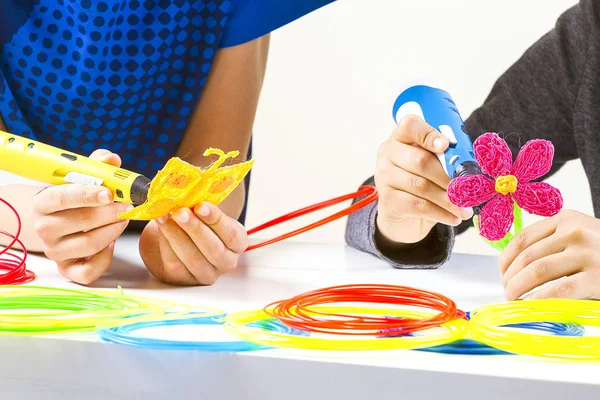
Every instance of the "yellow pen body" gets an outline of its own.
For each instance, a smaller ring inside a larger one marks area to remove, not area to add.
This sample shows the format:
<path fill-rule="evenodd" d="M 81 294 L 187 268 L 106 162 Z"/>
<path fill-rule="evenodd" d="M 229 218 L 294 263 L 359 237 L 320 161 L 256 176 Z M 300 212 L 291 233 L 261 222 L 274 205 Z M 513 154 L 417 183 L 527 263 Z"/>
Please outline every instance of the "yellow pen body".
<path fill-rule="evenodd" d="M 129 171 L 67 151 L 19 136 L 0 131 L 0 169 L 13 174 L 35 181 L 53 185 L 57 185 L 71 183 L 93 185 L 103 185 L 113 192 L 115 201 L 139 205 L 146 201 L 147 193 L 150 180 L 142 175 Z"/>

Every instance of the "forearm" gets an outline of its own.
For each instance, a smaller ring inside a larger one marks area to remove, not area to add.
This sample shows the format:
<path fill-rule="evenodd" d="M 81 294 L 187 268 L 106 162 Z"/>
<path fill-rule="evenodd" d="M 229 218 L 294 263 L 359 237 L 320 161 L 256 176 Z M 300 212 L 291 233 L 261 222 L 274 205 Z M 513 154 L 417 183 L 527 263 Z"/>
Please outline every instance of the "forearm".
<path fill-rule="evenodd" d="M 216 147 L 226 152 L 239 150 L 239 155 L 233 162 L 241 162 L 247 160 L 250 140 L 259 99 L 266 70 L 269 42 L 269 35 L 243 45 L 221 50 L 216 56 L 210 76 L 200 100 L 193 114 L 189 126 L 176 154 L 193 165 L 204 168 L 209 166 L 212 160 L 203 156 L 203 152 L 210 147 Z M 230 218 L 239 219 L 244 205 L 246 189 L 243 181 L 219 206 Z"/>
<path fill-rule="evenodd" d="M 239 150 L 239 156 L 234 162 L 246 161 L 253 124 L 265 73 L 270 38 L 266 36 L 252 42 L 231 48 L 220 50 L 215 59 L 211 73 L 176 155 L 193 165 L 204 168 L 210 165 L 211 159 L 203 156 L 204 151 L 210 147 L 216 147 L 226 152 Z M 140 240 L 140 252 L 146 266 L 160 276 L 170 250 L 163 246 L 163 254 L 160 246 L 162 234 L 156 222 L 152 221 L 145 227 Z M 243 182 L 218 206 L 226 215 L 234 220 L 238 220 L 244 207 L 246 188 Z"/>
<path fill-rule="evenodd" d="M 245 196 L 245 191 L 244 182 L 242 182 L 220 205 L 219 203 L 219 208 L 228 216 L 236 220 L 238 220 L 242 212 L 244 206 Z"/>
<path fill-rule="evenodd" d="M 20 238 L 29 252 L 42 252 L 43 247 L 41 240 L 34 230 L 34 220 L 32 210 L 32 200 L 35 194 L 39 192 L 41 188 L 36 186 L 16 185 L 10 185 L 8 186 L 0 186 L 0 197 L 12 205 L 19 213 L 21 220 L 21 229 Z M 18 226 L 17 221 L 12 212 L 7 206 L 0 207 L 0 221 L 2 221 L 0 229 L 15 234 Z M 0 238 L 0 244 L 4 246 L 8 245 L 12 240 L 3 235 Z"/>

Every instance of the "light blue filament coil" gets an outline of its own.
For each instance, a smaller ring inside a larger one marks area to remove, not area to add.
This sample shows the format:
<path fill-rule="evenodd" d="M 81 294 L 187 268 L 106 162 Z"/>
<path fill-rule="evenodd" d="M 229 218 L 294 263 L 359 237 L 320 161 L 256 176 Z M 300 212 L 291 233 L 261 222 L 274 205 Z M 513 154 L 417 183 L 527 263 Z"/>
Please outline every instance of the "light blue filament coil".
<path fill-rule="evenodd" d="M 132 332 L 143 329 L 171 326 L 192 325 L 216 325 L 221 326 L 224 315 L 217 316 L 175 319 L 145 322 L 141 322 L 109 329 L 98 331 L 99 336 L 105 341 L 117 344 L 140 348 L 163 350 L 190 350 L 210 352 L 242 352 L 271 349 L 271 348 L 243 341 L 190 341 L 168 340 L 134 336 Z M 254 322 L 250 326 L 277 333 L 305 336 L 309 333 L 287 327 L 277 320 L 273 319 Z"/>

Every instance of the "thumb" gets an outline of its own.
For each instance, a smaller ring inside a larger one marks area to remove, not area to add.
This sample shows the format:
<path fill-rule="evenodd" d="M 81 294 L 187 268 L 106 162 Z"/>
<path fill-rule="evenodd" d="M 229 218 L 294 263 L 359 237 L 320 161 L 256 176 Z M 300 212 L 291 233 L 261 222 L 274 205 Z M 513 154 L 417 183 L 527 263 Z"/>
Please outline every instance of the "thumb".
<path fill-rule="evenodd" d="M 109 164 L 120 168 L 122 162 L 120 158 L 117 154 L 111 152 L 111 151 L 103 149 L 98 149 L 91 154 L 89 158 Z"/>
<path fill-rule="evenodd" d="M 449 145 L 448 139 L 437 130 L 428 124 L 420 117 L 413 115 L 406 115 L 400 122 L 394 132 L 394 137 L 399 141 L 405 144 L 413 145 L 417 145 L 433 153 L 438 154 L 443 153 Z"/>

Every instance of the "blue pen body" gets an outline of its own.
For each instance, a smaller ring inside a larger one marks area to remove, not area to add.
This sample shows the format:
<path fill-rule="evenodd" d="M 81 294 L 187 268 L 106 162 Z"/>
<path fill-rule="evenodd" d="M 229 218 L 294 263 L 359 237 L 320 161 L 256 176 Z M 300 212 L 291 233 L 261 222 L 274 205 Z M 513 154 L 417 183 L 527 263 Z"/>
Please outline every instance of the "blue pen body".
<path fill-rule="evenodd" d="M 474 156 L 473 144 L 467 132 L 462 118 L 451 96 L 446 91 L 424 85 L 411 86 L 400 94 L 394 103 L 393 112 L 394 119 L 398 123 L 401 118 L 408 114 L 414 114 L 423 118 L 427 123 L 447 137 L 450 143 L 445 153 L 437 156 L 450 178 L 466 175 L 481 174 L 481 170 Z"/>

